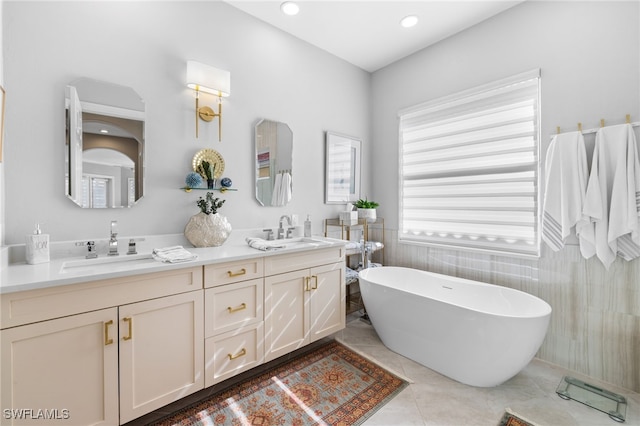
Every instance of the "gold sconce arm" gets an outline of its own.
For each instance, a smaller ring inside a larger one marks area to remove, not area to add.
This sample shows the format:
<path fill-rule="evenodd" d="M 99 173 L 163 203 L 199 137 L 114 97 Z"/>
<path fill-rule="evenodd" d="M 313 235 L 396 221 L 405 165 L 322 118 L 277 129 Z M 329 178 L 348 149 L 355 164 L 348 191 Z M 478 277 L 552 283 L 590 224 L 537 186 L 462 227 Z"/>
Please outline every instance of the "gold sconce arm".
<path fill-rule="evenodd" d="M 196 138 L 200 137 L 199 136 L 199 127 L 198 118 L 202 119 L 203 121 L 210 122 L 216 117 L 218 117 L 219 131 L 219 141 L 221 141 L 222 119 L 222 102 L 220 97 L 218 97 L 218 112 L 216 113 L 210 106 L 206 106 L 199 107 L 199 92 L 200 91 L 196 90 L 196 104 L 195 108 L 196 118 L 195 116 L 196 124 Z"/>

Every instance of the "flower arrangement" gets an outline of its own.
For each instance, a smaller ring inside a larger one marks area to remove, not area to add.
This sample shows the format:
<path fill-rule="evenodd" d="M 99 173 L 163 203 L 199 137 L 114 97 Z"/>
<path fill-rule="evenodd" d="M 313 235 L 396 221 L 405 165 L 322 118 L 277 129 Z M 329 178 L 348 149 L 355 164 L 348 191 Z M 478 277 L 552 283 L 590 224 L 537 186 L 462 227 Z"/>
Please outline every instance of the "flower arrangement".
<path fill-rule="evenodd" d="M 366 197 L 365 199 L 360 199 L 356 201 L 355 206 L 356 208 L 365 209 L 374 209 L 378 207 L 379 207 L 379 203 L 373 201 L 369 201 Z"/>
<path fill-rule="evenodd" d="M 199 197 L 199 200 L 197 202 L 198 207 L 200 208 L 202 212 L 208 215 L 211 214 L 216 214 L 218 209 L 220 209 L 226 200 L 222 200 L 218 198 L 214 198 L 214 194 L 211 192 L 207 192 L 205 198 Z"/>

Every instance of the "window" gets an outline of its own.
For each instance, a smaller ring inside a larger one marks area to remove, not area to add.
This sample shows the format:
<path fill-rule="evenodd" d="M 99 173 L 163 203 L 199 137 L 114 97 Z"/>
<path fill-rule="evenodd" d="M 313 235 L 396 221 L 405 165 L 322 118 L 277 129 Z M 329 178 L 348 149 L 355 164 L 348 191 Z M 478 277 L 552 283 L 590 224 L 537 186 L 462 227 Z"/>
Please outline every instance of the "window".
<path fill-rule="evenodd" d="M 538 183 L 539 136 L 539 69 L 400 111 L 400 241 L 532 256 L 539 256 Z"/>

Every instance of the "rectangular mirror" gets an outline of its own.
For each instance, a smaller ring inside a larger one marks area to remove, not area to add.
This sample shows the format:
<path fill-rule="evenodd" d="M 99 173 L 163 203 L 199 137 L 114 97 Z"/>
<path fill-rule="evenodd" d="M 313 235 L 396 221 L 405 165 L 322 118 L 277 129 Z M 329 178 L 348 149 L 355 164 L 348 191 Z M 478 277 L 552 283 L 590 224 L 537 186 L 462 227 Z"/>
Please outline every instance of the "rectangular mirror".
<path fill-rule="evenodd" d="M 325 199 L 325 204 L 343 204 L 356 201 L 360 198 L 361 140 L 351 137 L 331 132 L 326 132 Z"/>

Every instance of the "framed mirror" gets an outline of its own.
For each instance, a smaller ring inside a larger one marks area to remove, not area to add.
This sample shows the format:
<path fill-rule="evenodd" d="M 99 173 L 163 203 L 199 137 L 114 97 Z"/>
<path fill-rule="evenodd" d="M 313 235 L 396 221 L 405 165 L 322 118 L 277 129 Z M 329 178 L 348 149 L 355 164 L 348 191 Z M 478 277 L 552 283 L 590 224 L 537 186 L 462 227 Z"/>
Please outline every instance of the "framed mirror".
<path fill-rule="evenodd" d="M 286 206 L 291 199 L 293 183 L 292 179 L 293 173 L 292 167 L 293 133 L 287 124 L 263 119 L 255 125 L 255 154 L 256 200 L 263 206 Z"/>
<path fill-rule="evenodd" d="M 356 201 L 360 198 L 361 140 L 352 137 L 331 132 L 326 132 L 325 177 L 325 204 L 343 204 Z"/>
<path fill-rule="evenodd" d="M 82 208 L 115 208 L 132 207 L 144 196 L 145 103 L 134 90 L 128 87 L 85 78 L 72 81 L 66 88 L 65 95 L 66 135 L 65 140 L 65 185 L 67 197 Z"/>

